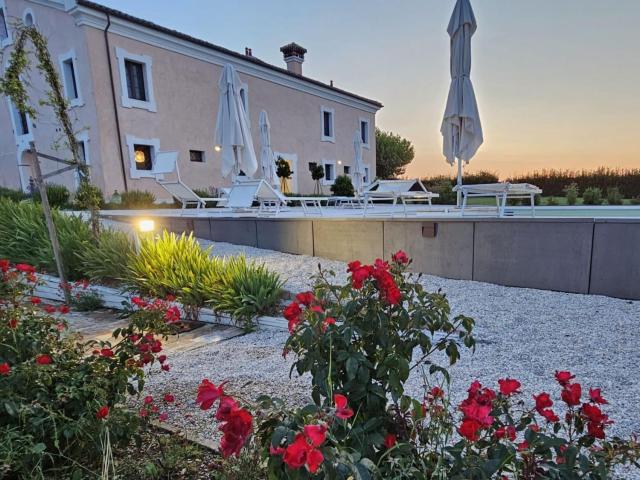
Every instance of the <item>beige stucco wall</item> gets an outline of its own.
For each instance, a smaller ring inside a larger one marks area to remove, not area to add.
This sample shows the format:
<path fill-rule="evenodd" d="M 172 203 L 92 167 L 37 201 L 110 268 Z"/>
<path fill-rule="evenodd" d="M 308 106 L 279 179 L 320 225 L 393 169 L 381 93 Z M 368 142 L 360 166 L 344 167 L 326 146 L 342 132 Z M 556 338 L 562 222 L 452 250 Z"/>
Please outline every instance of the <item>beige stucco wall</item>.
<path fill-rule="evenodd" d="M 69 109 L 75 130 L 79 136 L 85 135 L 89 138 L 88 147 L 88 158 L 96 164 L 100 153 L 98 144 L 91 141 L 96 131 L 96 118 L 93 87 L 90 79 L 87 47 L 84 38 L 84 28 L 77 28 L 73 18 L 63 11 L 24 0 L 4 0 L 10 24 L 18 18 L 22 19 L 24 13 L 27 8 L 32 11 L 38 28 L 48 39 L 49 49 L 55 66 L 60 74 L 59 56 L 75 49 L 77 69 L 76 73 L 83 104 Z M 36 59 L 32 58 L 32 67 L 29 71 L 30 95 L 31 104 L 38 110 L 38 116 L 32 119 L 30 129 L 38 151 L 67 159 L 72 156 L 68 150 L 55 146 L 62 138 L 51 108 L 38 105 L 38 100 L 43 99 L 48 88 L 44 80 L 36 69 Z M 27 165 L 31 160 L 22 153 L 28 142 L 28 138 L 15 139 L 7 98 L 3 97 L 0 102 L 0 184 L 14 188 L 20 188 L 19 162 Z M 75 188 L 75 177 L 71 171 L 49 179 L 50 182 L 64 184 L 71 189 Z M 44 174 L 63 166 L 44 159 L 41 163 Z M 3 51 L 2 72 L 14 45 L 10 45 Z M 30 167 L 23 167 L 23 174 L 27 179 L 30 174 Z"/>
<path fill-rule="evenodd" d="M 51 51 L 58 67 L 57 56 L 75 47 L 78 60 L 78 78 L 85 105 L 71 109 L 77 130 L 86 129 L 89 140 L 93 179 L 103 190 L 107 198 L 116 190 L 124 190 L 123 177 L 118 141 L 122 142 L 128 187 L 153 191 L 159 199 L 168 200 L 168 195 L 150 178 L 132 179 L 130 175 L 130 153 L 125 142 L 126 135 L 147 139 L 158 139 L 161 151 L 179 151 L 180 170 L 183 181 L 193 188 L 221 187 L 229 184 L 229 179 L 221 179 L 220 155 L 212 149 L 218 103 L 217 83 L 223 66 L 109 32 L 110 52 L 121 132 L 116 129 L 104 34 L 101 29 L 88 26 L 76 27 L 74 18 L 67 13 L 24 0 L 6 0 L 11 15 L 20 15 L 27 6 L 34 11 L 36 22 L 49 38 Z M 373 113 L 251 75 L 243 71 L 242 65 L 236 64 L 242 81 L 247 84 L 251 124 L 255 150 L 259 153 L 258 117 L 262 109 L 268 112 L 272 130 L 272 148 L 290 159 L 297 158 L 292 185 L 297 185 L 297 192 L 311 193 L 315 187 L 308 169 L 309 162 L 336 161 L 336 174 L 342 174 L 344 165 L 353 165 L 353 137 L 362 117 L 370 122 L 370 148 L 363 148 L 363 161 L 370 169 L 370 178 L 375 177 L 375 118 Z M 152 83 L 157 108 L 155 112 L 122 106 L 119 68 L 115 48 L 121 48 L 132 54 L 150 56 L 152 60 Z M 13 133 L 0 128 L 1 156 L 0 183 L 18 187 L 17 154 Z M 35 142 L 43 151 L 57 135 L 51 112 L 44 112 L 36 122 Z M 321 142 L 321 106 L 334 109 L 335 142 Z M 205 151 L 205 164 L 189 162 L 189 149 Z M 6 102 L 0 102 L 0 126 L 11 125 Z M 74 187 L 73 175 L 68 174 L 55 182 Z M 34 89 L 43 91 L 43 86 L 36 83 Z M 323 193 L 330 193 L 328 184 Z"/>

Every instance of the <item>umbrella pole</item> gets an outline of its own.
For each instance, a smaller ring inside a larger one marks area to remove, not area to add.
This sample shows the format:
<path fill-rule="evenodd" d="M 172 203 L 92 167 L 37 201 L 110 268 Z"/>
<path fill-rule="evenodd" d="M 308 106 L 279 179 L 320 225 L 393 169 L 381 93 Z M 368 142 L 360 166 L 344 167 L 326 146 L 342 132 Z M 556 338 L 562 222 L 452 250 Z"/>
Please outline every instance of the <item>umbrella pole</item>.
<path fill-rule="evenodd" d="M 461 190 L 462 182 L 462 159 L 458 158 L 458 163 L 457 184 L 457 188 L 458 186 L 457 195 L 457 205 L 459 208 L 461 204 L 462 194 Z"/>

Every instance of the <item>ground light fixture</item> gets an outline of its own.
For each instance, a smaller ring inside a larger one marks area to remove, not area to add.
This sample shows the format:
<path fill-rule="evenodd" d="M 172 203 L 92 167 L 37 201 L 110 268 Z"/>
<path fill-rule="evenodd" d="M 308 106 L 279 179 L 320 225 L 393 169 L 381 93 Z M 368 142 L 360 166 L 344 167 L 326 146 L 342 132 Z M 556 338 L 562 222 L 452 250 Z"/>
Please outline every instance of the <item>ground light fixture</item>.
<path fill-rule="evenodd" d="M 150 219 L 140 219 L 138 222 L 138 230 L 142 233 L 146 233 L 153 232 L 155 229 L 155 224 L 154 220 Z"/>
<path fill-rule="evenodd" d="M 136 250 L 139 253 L 141 250 L 141 238 L 143 237 L 147 238 L 152 235 L 155 230 L 155 220 L 142 218 L 136 221 L 134 230 L 133 234 Z"/>

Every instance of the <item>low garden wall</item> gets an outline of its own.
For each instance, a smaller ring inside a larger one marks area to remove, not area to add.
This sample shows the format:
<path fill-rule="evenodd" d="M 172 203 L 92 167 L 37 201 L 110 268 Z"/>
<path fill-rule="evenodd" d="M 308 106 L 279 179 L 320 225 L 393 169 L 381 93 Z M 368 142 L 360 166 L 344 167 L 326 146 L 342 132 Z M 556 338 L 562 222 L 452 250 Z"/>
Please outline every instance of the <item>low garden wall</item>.
<path fill-rule="evenodd" d="M 34 293 L 40 298 L 55 301 L 64 302 L 64 295 L 60 286 L 60 281 L 58 277 L 44 274 L 38 274 L 39 282 Z M 129 302 L 134 295 L 109 287 L 98 285 L 92 285 L 91 289 L 99 295 L 104 303 L 104 307 L 119 310 L 123 309 L 123 302 Z M 212 310 L 204 307 L 200 312 L 199 320 L 208 323 L 215 323 L 227 325 L 237 325 L 230 316 L 222 314 L 218 314 Z M 283 330 L 287 330 L 287 322 L 282 317 L 261 316 L 256 319 L 256 323 L 259 327 Z"/>
<path fill-rule="evenodd" d="M 199 238 L 269 249 L 295 254 L 313 255 L 330 259 L 348 261 L 356 258 L 366 262 L 388 257 L 392 252 L 402 249 L 414 259 L 414 271 L 455 279 L 474 280 L 510 286 L 544 289 L 586 294 L 599 294 L 629 299 L 640 299 L 640 219 L 532 218 L 396 219 L 340 219 L 318 218 L 310 219 L 246 218 L 195 218 L 159 216 L 154 218 L 160 227 L 176 232 L 192 232 Z"/>

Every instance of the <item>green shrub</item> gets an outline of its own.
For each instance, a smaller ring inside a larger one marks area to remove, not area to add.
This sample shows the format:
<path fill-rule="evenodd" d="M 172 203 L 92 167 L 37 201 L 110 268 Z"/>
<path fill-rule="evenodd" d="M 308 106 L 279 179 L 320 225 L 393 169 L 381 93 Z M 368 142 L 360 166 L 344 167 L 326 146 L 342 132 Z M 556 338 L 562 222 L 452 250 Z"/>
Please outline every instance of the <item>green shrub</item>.
<path fill-rule="evenodd" d="M 564 192 L 566 196 L 567 202 L 568 205 L 572 206 L 576 204 L 579 195 L 579 191 L 578 184 L 574 182 L 564 187 Z"/>
<path fill-rule="evenodd" d="M 281 295 L 282 282 L 277 274 L 270 271 L 263 265 L 259 265 L 253 262 L 247 262 L 244 256 L 214 259 L 215 265 L 211 275 L 207 280 L 209 299 L 209 303 L 216 312 L 227 313 L 241 323 L 249 331 L 253 326 L 253 321 L 257 316 L 273 313 Z"/>
<path fill-rule="evenodd" d="M 589 187 L 584 190 L 583 195 L 583 205 L 601 205 L 603 200 L 602 199 L 602 192 L 600 188 L 596 187 Z"/>
<path fill-rule="evenodd" d="M 15 202 L 18 202 L 28 198 L 28 195 L 23 192 L 22 191 L 4 187 L 0 187 L 0 198 L 7 198 Z"/>
<path fill-rule="evenodd" d="M 211 296 L 205 281 L 215 275 L 215 264 L 210 257 L 211 247 L 203 249 L 195 238 L 190 234 L 177 235 L 165 231 L 156 238 L 149 236 L 141 237 L 139 252 L 131 258 L 128 267 L 127 282 L 130 288 L 145 295 L 161 298 L 165 298 L 169 295 L 173 295 L 184 305 L 187 312 L 192 319 L 197 319 L 200 309 Z"/>
<path fill-rule="evenodd" d="M 105 284 L 116 284 L 122 282 L 127 276 L 127 267 L 135 253 L 135 247 L 130 237 L 125 233 L 120 231 L 108 229 L 103 229 L 96 241 L 86 244 L 84 249 L 79 254 L 84 276 L 94 281 Z"/>
<path fill-rule="evenodd" d="M 433 183 L 425 185 L 431 192 L 439 194 L 439 197 L 433 199 L 433 204 L 454 205 L 457 203 L 457 193 L 453 191 L 453 185 L 449 179 L 443 178 Z"/>
<path fill-rule="evenodd" d="M 621 194 L 619 189 L 616 187 L 610 187 L 607 191 L 607 201 L 609 205 L 622 205 L 623 203 L 623 198 Z"/>
<path fill-rule="evenodd" d="M 6 199 L 0 199 L 0 258 L 6 258 L 17 263 L 28 263 L 52 273 L 57 273 L 50 240 L 41 205 L 30 202 L 15 203 Z M 68 215 L 53 209 L 53 216 L 57 231 L 67 277 L 72 280 L 82 278 L 83 274 L 82 263 L 79 253 L 84 251 L 90 243 L 92 238 L 90 229 L 87 223 L 78 216 Z"/>
<path fill-rule="evenodd" d="M 559 205 L 558 201 L 554 198 L 556 197 L 550 196 L 552 197 L 548 197 L 547 202 L 546 204 L 549 206 L 555 206 Z"/>
<path fill-rule="evenodd" d="M 143 364 L 157 363 L 154 353 L 140 349 L 142 342 L 152 341 L 142 335 L 151 332 L 163 336 L 172 331 L 165 321 L 166 310 L 162 308 L 133 312 L 127 327 L 115 332 L 117 342 L 85 342 L 66 331 L 67 325 L 63 318 L 48 314 L 25 299 L 32 296 L 34 286 L 29 277 L 4 264 L 0 279 L 0 363 L 3 367 L 0 382 L 0 477 L 13 479 L 86 478 L 99 478 L 97 471 L 104 454 L 106 429 L 113 446 L 129 444 L 139 425 L 138 415 L 126 406 L 129 395 L 140 395 L 144 382 Z M 97 350 L 99 354 L 87 355 L 87 350 Z"/>
<path fill-rule="evenodd" d="M 74 202 L 74 208 L 81 210 L 91 210 L 91 208 L 101 209 L 105 204 L 102 191 L 96 186 L 88 182 L 82 182 L 75 193 Z"/>
<path fill-rule="evenodd" d="M 630 201 L 632 205 L 640 205 L 640 196 L 636 196 L 638 197 L 633 197 Z"/>
<path fill-rule="evenodd" d="M 130 190 L 121 194 L 121 202 L 120 207 L 124 209 L 144 209 L 153 208 L 155 204 L 156 198 L 154 194 L 148 191 L 134 190 Z"/>
<path fill-rule="evenodd" d="M 62 185 L 54 184 L 46 184 L 47 197 L 52 208 L 59 208 L 67 206 L 69 201 L 70 193 L 66 186 Z M 41 196 L 39 191 L 35 190 L 33 193 L 33 199 L 36 203 L 41 201 Z"/>
<path fill-rule="evenodd" d="M 331 191 L 334 196 L 338 196 L 353 197 L 355 192 L 351 179 L 351 178 L 346 175 L 341 175 L 336 177 L 333 185 L 331 185 Z"/>

